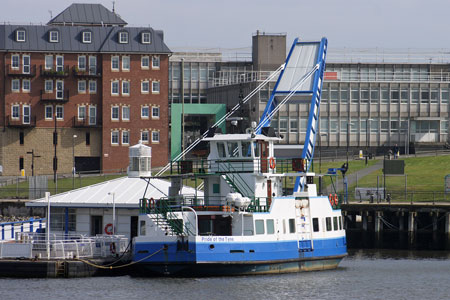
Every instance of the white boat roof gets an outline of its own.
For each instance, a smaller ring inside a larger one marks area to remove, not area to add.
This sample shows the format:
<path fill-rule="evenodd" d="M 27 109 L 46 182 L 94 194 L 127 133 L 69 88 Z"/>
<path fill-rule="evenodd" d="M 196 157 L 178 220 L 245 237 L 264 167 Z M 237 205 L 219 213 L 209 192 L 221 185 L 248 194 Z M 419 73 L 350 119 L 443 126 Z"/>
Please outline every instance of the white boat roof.
<path fill-rule="evenodd" d="M 114 200 L 116 208 L 139 208 L 139 201 L 144 195 L 145 188 L 147 187 L 147 183 L 144 179 L 124 177 L 108 181 L 50 196 L 50 202 L 52 207 L 91 208 L 112 208 L 112 195 L 107 193 L 114 193 Z M 148 187 L 145 197 L 150 198 L 158 199 L 163 197 L 167 197 L 169 188 L 171 182 L 165 180 L 152 178 Z M 35 207 L 47 206 L 48 204 L 45 198 L 41 198 L 26 203 L 26 206 Z M 190 187 L 184 186 L 182 190 L 183 195 L 195 195 L 195 189 Z M 197 196 L 203 196 L 203 191 L 197 191 Z"/>
<path fill-rule="evenodd" d="M 272 140 L 273 141 L 277 141 L 282 140 L 281 138 L 277 137 L 269 137 L 261 134 L 257 134 L 252 138 L 251 134 L 217 134 L 212 137 L 204 138 L 203 141 L 226 141 L 247 140 L 264 140 L 268 141 Z"/>

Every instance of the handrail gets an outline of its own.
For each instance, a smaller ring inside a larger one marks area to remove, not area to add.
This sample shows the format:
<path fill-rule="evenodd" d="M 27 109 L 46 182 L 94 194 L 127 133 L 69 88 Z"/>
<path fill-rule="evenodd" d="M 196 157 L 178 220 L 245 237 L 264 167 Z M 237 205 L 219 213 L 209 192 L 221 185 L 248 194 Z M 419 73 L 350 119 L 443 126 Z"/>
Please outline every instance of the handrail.
<path fill-rule="evenodd" d="M 226 165 L 230 168 L 229 169 L 225 171 L 228 171 L 225 175 L 229 180 L 231 175 L 231 181 L 239 190 L 244 192 L 246 194 L 242 196 L 253 197 L 254 197 L 254 193 L 252 193 L 251 189 L 246 182 L 239 174 L 234 168 L 230 162 Z M 242 183 L 240 187 L 239 187 L 237 182 Z M 239 180 L 234 180 L 236 179 L 233 177 L 235 177 Z M 220 170 L 220 166 L 219 164 L 219 168 Z M 228 172 L 231 171 L 233 172 Z"/>

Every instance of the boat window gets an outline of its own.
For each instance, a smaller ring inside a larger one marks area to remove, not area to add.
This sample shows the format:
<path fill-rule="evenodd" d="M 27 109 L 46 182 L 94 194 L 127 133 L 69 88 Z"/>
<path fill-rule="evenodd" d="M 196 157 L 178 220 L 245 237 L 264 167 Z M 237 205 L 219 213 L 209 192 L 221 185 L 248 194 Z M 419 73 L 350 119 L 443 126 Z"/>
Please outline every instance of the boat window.
<path fill-rule="evenodd" d="M 264 234 L 264 221 L 262 220 L 255 220 L 255 230 L 256 234 Z"/>
<path fill-rule="evenodd" d="M 253 146 L 255 155 L 255 157 L 260 157 L 260 151 L 259 151 L 260 149 L 257 142 L 253 142 Z"/>
<path fill-rule="evenodd" d="M 238 142 L 228 142 L 227 144 L 228 148 L 228 152 L 230 157 L 238 157 L 239 155 L 239 146 Z"/>
<path fill-rule="evenodd" d="M 283 225 L 283 234 L 286 234 L 286 226 L 284 218 L 282 221 Z"/>
<path fill-rule="evenodd" d="M 141 220 L 140 223 L 140 236 L 145 236 L 146 234 L 146 222 L 143 220 Z"/>
<path fill-rule="evenodd" d="M 295 219 L 289 219 L 289 229 L 290 233 L 294 233 L 296 232 L 295 229 Z"/>
<path fill-rule="evenodd" d="M 332 229 L 331 221 L 331 217 L 327 217 L 326 220 L 326 229 L 327 231 L 331 231 Z"/>
<path fill-rule="evenodd" d="M 266 219 L 267 234 L 274 234 L 274 220 L 272 219 L 268 219 L 267 221 Z"/>
<path fill-rule="evenodd" d="M 251 155 L 250 142 L 243 142 L 245 141 L 241 142 L 241 148 L 242 156 L 245 157 L 251 157 Z"/>
<path fill-rule="evenodd" d="M 319 230 L 319 223 L 318 218 L 314 218 L 312 219 L 313 223 L 313 230 L 314 232 L 318 232 Z"/>
<path fill-rule="evenodd" d="M 218 153 L 219 157 L 223 157 L 222 158 L 226 157 L 226 155 L 225 146 L 223 142 L 218 142 L 217 145 Z"/>
<path fill-rule="evenodd" d="M 335 231 L 338 230 L 338 217 L 334 216 L 336 217 L 333 217 L 333 227 Z"/>
<path fill-rule="evenodd" d="M 340 230 L 344 229 L 342 227 L 342 216 L 339 216 L 339 230 Z"/>

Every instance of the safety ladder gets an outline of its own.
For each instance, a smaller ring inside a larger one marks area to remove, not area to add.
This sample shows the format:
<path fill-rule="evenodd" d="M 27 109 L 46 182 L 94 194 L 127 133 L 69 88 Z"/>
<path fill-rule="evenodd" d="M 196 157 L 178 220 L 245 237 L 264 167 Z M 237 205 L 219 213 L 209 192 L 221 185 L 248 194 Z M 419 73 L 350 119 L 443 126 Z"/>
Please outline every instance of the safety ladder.
<path fill-rule="evenodd" d="M 298 246 L 299 252 L 308 252 L 313 250 L 312 231 L 310 213 L 309 206 L 305 208 L 300 207 L 296 209 L 296 218 L 300 221 L 297 224 L 298 242 Z"/>

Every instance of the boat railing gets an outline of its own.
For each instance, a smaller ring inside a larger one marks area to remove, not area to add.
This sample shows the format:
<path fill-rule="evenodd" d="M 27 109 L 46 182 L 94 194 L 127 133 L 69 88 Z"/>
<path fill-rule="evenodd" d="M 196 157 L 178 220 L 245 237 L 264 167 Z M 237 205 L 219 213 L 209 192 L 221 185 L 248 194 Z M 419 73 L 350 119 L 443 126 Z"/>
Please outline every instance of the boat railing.
<path fill-rule="evenodd" d="M 211 160 L 203 159 L 193 159 L 176 161 L 172 162 L 170 170 L 170 175 L 179 174 L 189 174 L 191 173 L 201 175 L 232 173 L 279 173 L 301 172 L 307 169 L 305 160 L 298 158 L 277 158 L 272 161 L 268 158 L 231 158 L 229 159 L 215 159 Z"/>
<path fill-rule="evenodd" d="M 227 203 L 226 198 L 222 197 L 200 197 L 192 195 L 190 196 L 171 198 L 149 199 L 145 198 L 140 199 L 140 204 L 139 208 L 141 214 L 160 214 L 164 217 L 164 210 L 170 210 L 171 213 L 182 211 L 182 207 L 190 207 L 197 211 L 210 211 L 233 212 L 239 209 L 231 203 Z M 257 197 L 250 200 L 250 204 L 246 207 L 241 209 L 242 211 L 253 212 L 267 212 L 269 208 L 268 199 L 264 197 Z M 175 215 L 171 216 L 175 218 Z"/>

